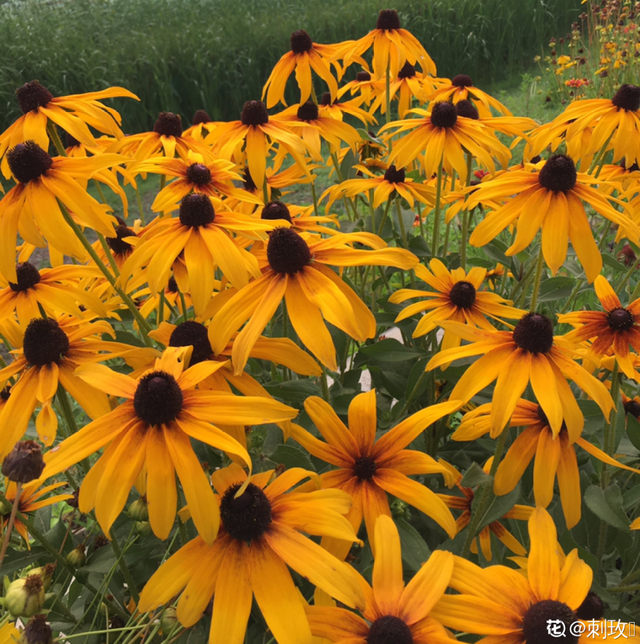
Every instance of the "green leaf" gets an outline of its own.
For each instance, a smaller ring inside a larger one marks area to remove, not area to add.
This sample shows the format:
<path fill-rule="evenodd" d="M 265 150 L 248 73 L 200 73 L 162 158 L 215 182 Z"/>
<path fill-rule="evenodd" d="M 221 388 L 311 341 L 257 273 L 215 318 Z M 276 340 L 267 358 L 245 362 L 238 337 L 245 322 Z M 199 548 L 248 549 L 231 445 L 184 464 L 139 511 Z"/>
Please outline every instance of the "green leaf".
<path fill-rule="evenodd" d="M 627 424 L 627 435 L 633 446 L 640 450 L 640 423 L 631 413 L 626 416 Z"/>
<path fill-rule="evenodd" d="M 507 247 L 504 243 L 496 239 L 483 246 L 484 251 L 492 260 L 505 266 L 509 266 L 510 261 L 505 254 Z"/>
<path fill-rule="evenodd" d="M 409 523 L 403 519 L 397 519 L 396 522 L 401 542 L 402 552 L 402 559 L 414 572 L 418 571 L 431 555 L 430 549 L 418 531 Z"/>
<path fill-rule="evenodd" d="M 292 446 L 282 444 L 270 456 L 270 460 L 284 465 L 288 468 L 299 467 L 303 468 L 307 470 L 316 471 L 306 453 Z"/>
<path fill-rule="evenodd" d="M 626 272 L 627 268 L 622 264 L 614 259 L 613 257 L 606 253 L 602 254 L 604 264 L 612 268 L 617 272 Z"/>
<path fill-rule="evenodd" d="M 412 358 L 425 356 L 424 352 L 419 350 L 407 347 L 398 341 L 392 338 L 387 338 L 374 344 L 363 347 L 359 351 L 358 356 L 363 356 L 371 360 L 382 362 L 404 362 Z"/>
<path fill-rule="evenodd" d="M 283 399 L 288 402 L 298 403 L 302 403 L 310 396 L 321 396 L 322 393 L 320 388 L 310 380 L 295 380 L 272 384 L 265 384 L 264 387 L 272 396 Z"/>
<path fill-rule="evenodd" d="M 489 481 L 492 478 L 487 474 L 486 474 L 478 464 L 474 462 L 471 465 L 464 475 L 460 483 L 461 486 L 470 488 L 475 487 Z"/>
<path fill-rule="evenodd" d="M 585 505 L 599 518 L 617 529 L 625 531 L 629 531 L 629 521 L 623 508 L 622 499 L 622 495 L 618 486 L 614 485 L 605 490 L 596 485 L 592 485 L 586 491 L 584 497 Z"/>
<path fill-rule="evenodd" d="M 538 299 L 541 302 L 546 302 L 566 298 L 571 294 L 574 286 L 574 282 L 573 278 L 567 277 L 555 277 L 546 280 L 541 284 Z"/>
<path fill-rule="evenodd" d="M 43 551 L 38 550 L 24 551 L 17 551 L 11 548 L 8 548 L 2 566 L 2 572 L 4 576 L 9 575 L 30 565 L 43 556 Z"/>
<path fill-rule="evenodd" d="M 509 512 L 517 501 L 520 495 L 520 486 L 519 484 L 509 493 L 502 496 L 497 496 L 492 493 L 492 500 L 487 510 L 485 515 L 479 525 L 479 529 L 481 529 L 493 522 L 502 519 L 507 512 Z"/>

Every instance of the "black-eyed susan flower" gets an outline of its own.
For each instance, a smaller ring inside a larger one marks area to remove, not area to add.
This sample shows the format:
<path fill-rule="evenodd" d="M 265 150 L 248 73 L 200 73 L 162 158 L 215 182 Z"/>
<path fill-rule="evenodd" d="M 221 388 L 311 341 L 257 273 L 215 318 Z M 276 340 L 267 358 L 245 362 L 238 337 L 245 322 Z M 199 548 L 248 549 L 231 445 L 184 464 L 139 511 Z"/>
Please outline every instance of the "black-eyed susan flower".
<path fill-rule="evenodd" d="M 388 161 L 402 167 L 408 167 L 414 160 L 418 159 L 424 171 L 425 176 L 430 177 L 437 173 L 442 164 L 455 170 L 461 178 L 467 175 L 467 163 L 465 159 L 465 151 L 470 152 L 480 164 L 493 174 L 495 170 L 494 156 L 505 167 L 511 156 L 509 151 L 492 132 L 478 121 L 466 118 L 459 118 L 455 106 L 448 102 L 437 102 L 431 106 L 429 111 L 418 108 L 409 111 L 419 117 L 390 122 L 381 128 L 381 132 L 390 128 L 397 128 L 393 135 L 411 131 L 395 142 Z M 387 139 L 392 135 L 386 134 Z"/>
<path fill-rule="evenodd" d="M 593 579 L 593 570 L 579 558 L 577 548 L 561 560 L 556 528 L 552 518 L 544 508 L 535 508 L 529 520 L 530 551 L 526 564 L 526 574 L 504 566 L 490 566 L 484 569 L 460 557 L 455 557 L 450 586 L 460 594 L 445 594 L 431 611 L 432 616 L 449 628 L 486 636 L 477 641 L 483 644 L 534 644 L 542 642 L 558 642 L 562 644 L 584 644 L 606 640 L 606 622 L 596 620 L 597 628 L 589 634 L 589 622 L 583 621 L 578 635 L 572 625 L 587 613 L 584 602 L 588 598 Z M 563 627 L 557 631 L 559 638 L 549 634 L 549 620 Z M 640 642 L 639 636 L 630 636 L 627 641 Z"/>
<path fill-rule="evenodd" d="M 255 213 L 260 213 L 260 218 L 264 220 L 273 221 L 283 220 L 289 223 L 294 231 L 299 232 L 312 232 L 330 235 L 334 235 L 339 233 L 339 221 L 337 215 L 331 214 L 314 216 L 314 206 L 300 206 L 293 204 L 287 204 L 280 201 L 274 200 L 269 202 Z"/>
<path fill-rule="evenodd" d="M 365 36 L 356 41 L 346 41 L 338 47 L 334 56 L 337 60 L 343 60 L 344 68 L 357 61 L 359 57 L 373 47 L 373 71 L 378 78 L 385 78 L 388 69 L 391 78 L 395 78 L 407 61 L 413 65 L 418 64 L 424 72 L 436 76 L 436 65 L 417 38 L 408 31 L 402 28 L 397 10 L 391 9 L 385 9 L 380 11 L 375 28 Z"/>
<path fill-rule="evenodd" d="M 132 171 L 136 174 L 149 172 L 175 178 L 158 193 L 151 207 L 154 212 L 169 212 L 176 209 L 180 201 L 190 193 L 203 194 L 220 199 L 225 196 L 252 203 L 259 203 L 256 198 L 244 191 L 234 187 L 233 181 L 240 181 L 240 176 L 234 170 L 234 164 L 224 159 L 218 159 L 209 154 L 205 156 L 188 149 L 186 158 L 174 157 L 156 157 L 148 158 L 132 166 Z"/>
<path fill-rule="evenodd" d="M 121 270 L 125 262 L 131 255 L 135 246 L 139 241 L 138 236 L 141 231 L 141 224 L 140 220 L 136 220 L 130 227 L 125 220 L 120 217 L 116 216 L 117 224 L 114 230 L 115 235 L 104 238 L 112 258 L 119 270 Z M 104 248 L 99 239 L 92 245 L 101 262 L 106 265 L 111 263 Z"/>
<path fill-rule="evenodd" d="M 44 479 L 63 471 L 106 446 L 104 453 L 86 476 L 80 489 L 79 509 L 86 513 L 95 507 L 97 519 L 106 536 L 127 501 L 131 489 L 144 467 L 146 474 L 146 490 L 151 528 L 159 538 L 166 539 L 174 523 L 177 501 L 175 474 L 180 481 L 196 527 L 205 543 L 213 543 L 219 528 L 219 512 L 211 488 L 190 443 L 192 438 L 234 455 L 251 468 L 251 459 L 241 444 L 213 424 L 252 424 L 292 419 L 297 414 L 295 410 L 271 399 L 244 397 L 196 389 L 196 385 L 224 365 L 220 362 L 204 361 L 186 369 L 185 365 L 192 351 L 191 347 L 167 348 L 153 366 L 136 379 L 114 371 L 103 365 L 89 365 L 80 370 L 77 377 L 92 387 L 126 399 L 122 404 L 74 434 L 45 455 Z"/>
<path fill-rule="evenodd" d="M 218 495 L 222 525 L 217 540 L 209 545 L 200 537 L 189 542 L 159 568 L 142 591 L 138 608 L 144 613 L 170 601 L 178 594 L 177 618 L 186 628 L 196 623 L 213 597 L 209 643 L 243 644 L 253 597 L 278 644 L 311 644 L 312 638 L 303 603 L 289 571 L 289 567 L 338 600 L 350 607 L 364 607 L 365 600 L 356 571 L 329 553 L 303 534 L 335 537 L 355 542 L 357 538 L 350 523 L 343 517 L 352 502 L 347 494 L 336 490 L 298 491 L 293 487 L 313 473 L 295 467 L 275 478 L 273 469 L 253 476 L 249 480 L 240 466 L 234 465 L 215 471 L 211 478 Z"/>
<path fill-rule="evenodd" d="M 452 537 L 456 534 L 456 525 L 450 510 L 432 490 L 407 476 L 417 474 L 442 474 L 449 485 L 453 485 L 457 475 L 456 470 L 442 460 L 436 461 L 425 453 L 403 449 L 431 424 L 458 409 L 462 403 L 453 400 L 423 409 L 401 422 L 376 441 L 377 419 L 375 390 L 355 396 L 349 407 L 349 429 L 339 418 L 330 405 L 320 398 L 313 396 L 304 401 L 305 410 L 326 442 L 321 441 L 294 423 L 291 436 L 313 455 L 339 468 L 320 474 L 323 488 L 339 488 L 350 494 L 355 500 L 348 517 L 357 533 L 364 519 L 370 543 L 373 539 L 376 519 L 382 514 L 391 515 L 386 493 L 393 495 L 423 512 L 437 523 Z M 326 546 L 343 557 L 348 553 L 349 543 L 334 541 Z"/>
<path fill-rule="evenodd" d="M 404 581 L 401 544 L 397 528 L 390 517 L 381 515 L 375 523 L 375 554 L 371 586 L 363 578 L 361 582 L 365 590 L 366 606 L 361 610 L 362 618 L 344 609 L 330 606 L 309 606 L 305 608 L 313 635 L 334 642 L 354 644 L 454 644 L 456 641 L 437 620 L 430 616 L 430 611 L 443 595 L 451 578 L 454 565 L 453 555 L 449 552 L 438 550 L 434 551 L 420 569 L 406 585 Z"/>
<path fill-rule="evenodd" d="M 376 119 L 370 114 L 359 107 L 364 99 L 360 96 L 348 101 L 344 101 L 340 98 L 332 99 L 329 92 L 325 92 L 321 97 L 318 105 L 319 115 L 330 117 L 342 121 L 345 113 L 359 119 L 363 124 L 376 123 Z"/>
<path fill-rule="evenodd" d="M 22 327 L 26 328 L 32 319 L 41 317 L 40 306 L 51 316 L 61 312 L 83 317 L 79 305 L 102 317 L 106 316 L 106 311 L 100 299 L 93 294 L 79 287 L 78 282 L 83 277 L 97 277 L 101 274 L 96 267 L 72 265 L 67 264 L 53 268 L 43 268 L 39 270 L 35 265 L 28 262 L 23 262 L 16 265 L 17 282 L 9 282 L 0 276 L 0 298 L 0 320 L 4 320 L 15 312 Z"/>
<path fill-rule="evenodd" d="M 52 157 L 34 141 L 29 140 L 10 149 L 6 156 L 13 176 L 18 183 L 0 200 L 0 271 L 9 281 L 17 282 L 15 252 L 18 229 L 25 240 L 36 246 L 45 246 L 45 240 L 59 251 L 78 259 L 84 259 L 86 254 L 82 245 L 64 219 L 60 205 L 64 204 L 81 222 L 106 236 L 113 236 L 113 219 L 106 214 L 105 206 L 101 205 L 80 186 L 76 179 L 89 179 L 99 170 L 122 163 L 124 158 L 117 154 L 102 154 L 86 158 Z"/>
<path fill-rule="evenodd" d="M 51 492 L 58 489 L 66 484 L 66 482 L 59 482 L 44 487 L 40 487 L 40 480 L 34 480 L 22 486 L 20 497 L 18 503 L 18 511 L 22 515 L 29 517 L 30 514 L 35 512 L 40 509 L 71 498 L 73 495 L 68 493 L 56 494 L 52 496 L 46 496 Z M 5 488 L 4 495 L 6 499 L 12 503 L 15 501 L 17 486 L 15 482 L 5 479 Z M 29 535 L 27 526 L 16 515 L 14 528 L 25 541 L 28 547 L 29 543 Z M 5 511 L 0 517 L 0 525 L 4 534 L 10 517 L 10 511 Z"/>
<path fill-rule="evenodd" d="M 58 126 L 84 144 L 93 146 L 96 142 L 88 126 L 117 138 L 123 137 L 120 128 L 121 118 L 117 111 L 99 102 L 104 98 L 127 97 L 139 100 L 133 93 L 119 86 L 100 91 L 59 97 L 54 97 L 49 90 L 37 81 L 31 81 L 16 90 L 16 96 L 23 115 L 14 122 L 0 137 L 0 157 L 3 157 L 2 170 L 6 178 L 10 176 L 5 154 L 7 150 L 27 140 L 33 140 L 44 150 L 49 150 L 49 139 L 46 126 L 50 122 Z"/>
<path fill-rule="evenodd" d="M 37 318 L 31 321 L 23 332 L 21 348 L 13 352 L 16 356 L 15 360 L 0 371 L 0 383 L 5 384 L 7 380 L 19 374 L 19 378 L 11 388 L 11 396 L 0 413 L 0 426 L 7 429 L 0 437 L 0 455 L 6 455 L 25 432 L 32 414 L 39 402 L 42 406 L 36 421 L 36 428 L 40 438 L 45 445 L 51 445 L 55 437 L 58 424 L 56 415 L 52 407 L 52 400 L 61 385 L 72 396 L 91 418 L 97 418 L 109 412 L 111 408 L 106 395 L 96 388 L 89 386 L 75 375 L 75 370 L 82 365 L 123 355 L 136 349 L 130 346 L 100 339 L 103 334 L 114 335 L 114 331 L 106 321 L 90 322 L 67 315 L 56 318 Z"/>
<path fill-rule="evenodd" d="M 517 555 L 522 556 L 526 555 L 526 550 L 514 535 L 500 522 L 504 519 L 528 520 L 534 508 L 516 504 L 498 520 L 493 521 L 483 528 L 471 544 L 471 552 L 478 555 L 478 543 L 485 559 L 491 561 L 492 557 L 491 534 L 495 535 L 509 550 Z M 449 508 L 453 509 L 462 510 L 462 514 L 456 519 L 456 525 L 459 532 L 468 526 L 471 519 L 475 493 L 472 488 L 462 487 L 457 480 L 456 485 L 461 492 L 463 496 L 446 495 L 438 493 L 438 497 L 442 499 Z M 485 465 L 483 469 L 485 473 L 489 474 L 493 457 Z"/>
<path fill-rule="evenodd" d="M 437 79 L 440 81 L 439 86 L 432 91 L 426 94 L 425 100 L 432 102 L 445 101 L 451 102 L 455 105 L 463 100 L 472 102 L 479 114 L 483 118 L 493 118 L 492 108 L 502 115 L 512 116 L 512 113 L 499 101 L 480 89 L 474 86 L 471 77 L 465 74 L 458 74 L 450 81 L 447 79 Z"/>
<path fill-rule="evenodd" d="M 380 94 L 386 85 L 385 79 L 378 79 L 367 70 L 364 69 L 356 73 L 356 78 L 340 87 L 338 91 L 337 97 L 340 98 L 349 91 L 352 96 L 358 94 L 362 99 L 365 105 L 369 106 L 374 98 Z"/>
<path fill-rule="evenodd" d="M 557 476 L 559 492 L 567 527 L 572 528 L 579 522 L 581 515 L 581 500 L 580 477 L 575 450 L 576 444 L 596 458 L 609 465 L 632 471 L 637 471 L 620 463 L 584 439 L 574 428 L 571 432 L 564 422 L 559 435 L 554 435 L 544 412 L 538 404 L 520 398 L 516 404 L 509 426 L 525 428 L 514 441 L 498 467 L 494 481 L 494 491 L 496 495 L 504 495 L 512 491 L 521 479 L 531 460 L 535 458 L 533 473 L 533 488 L 536 505 L 546 508 L 553 500 L 554 482 Z M 452 436 L 453 440 L 472 441 L 491 431 L 490 402 L 467 413 L 459 427 Z"/>
<path fill-rule="evenodd" d="M 493 239 L 510 224 L 517 222 L 517 237 L 505 253 L 509 256 L 516 254 L 529 246 L 540 228 L 542 231 L 542 251 L 547 265 L 554 275 L 566 260 L 569 239 L 591 283 L 602 269 L 602 257 L 595 241 L 583 202 L 587 203 L 599 214 L 617 225 L 631 241 L 639 242 L 640 230 L 627 214 L 616 210 L 609 202 L 612 198 L 602 194 L 590 185 L 598 181 L 588 174 L 577 172 L 573 160 L 565 155 L 556 155 L 549 158 L 540 169 L 534 166 L 526 166 L 524 170 L 507 171 L 491 180 L 483 181 L 470 193 L 467 205 L 470 209 L 489 200 L 505 200 L 504 204 L 489 214 L 476 226 L 469 240 L 473 246 L 483 246 Z"/>
<path fill-rule="evenodd" d="M 245 157 L 252 178 L 258 188 L 262 188 L 265 178 L 267 162 L 272 145 L 277 144 L 290 154 L 303 171 L 308 172 L 304 157 L 306 150 L 304 142 L 282 123 L 270 118 L 263 101 L 246 101 L 243 107 L 240 120 L 219 124 L 205 139 L 207 145 L 213 146 L 215 151 L 225 158 L 235 157 L 236 162 Z"/>
<path fill-rule="evenodd" d="M 640 353 L 640 326 L 638 322 L 640 314 L 640 299 L 631 302 L 627 307 L 623 307 L 617 295 L 605 277 L 600 275 L 595 279 L 594 289 L 605 311 L 581 311 L 558 315 L 559 323 L 568 323 L 577 328 L 564 336 L 568 341 L 579 342 L 591 339 L 590 352 L 600 358 L 611 348 L 621 370 L 629 379 L 636 380 L 638 373 L 635 368 L 633 356 L 629 350 L 630 345 L 638 353 Z"/>
<path fill-rule="evenodd" d="M 321 148 L 322 140 L 326 141 L 332 150 L 340 149 L 341 142 L 344 142 L 354 150 L 361 138 L 357 130 L 350 125 L 342 121 L 320 113 L 317 103 L 308 101 L 299 105 L 295 105 L 274 116 L 273 119 L 284 123 L 300 136 L 307 146 L 312 157 L 317 160 L 322 159 Z"/>
<path fill-rule="evenodd" d="M 178 217 L 159 217 L 146 227 L 135 250 L 122 267 L 122 278 L 124 282 L 146 265 L 146 277 L 152 292 L 158 293 L 166 286 L 178 256 L 184 253 L 184 262 L 189 278 L 189 291 L 197 314 L 201 313 L 209 301 L 214 287 L 215 270 L 218 266 L 233 286 L 241 288 L 247 284 L 251 275 L 256 276 L 260 274 L 257 260 L 241 246 L 230 233 L 235 232 L 257 238 L 274 227 L 271 222 L 257 220 L 246 215 L 225 211 L 223 202 L 204 194 L 191 193 L 181 200 Z"/>
<path fill-rule="evenodd" d="M 392 165 L 385 169 L 384 174 L 376 174 L 366 167 L 360 165 L 356 168 L 365 176 L 361 178 L 349 179 L 329 188 L 321 197 L 329 196 L 328 207 L 336 200 L 342 197 L 352 197 L 373 190 L 373 207 L 376 208 L 382 204 L 389 198 L 395 194 L 405 199 L 413 209 L 416 200 L 431 207 L 435 204 L 435 187 L 415 181 L 406 175 L 406 170 Z"/>
<path fill-rule="evenodd" d="M 531 155 L 538 154 L 549 145 L 555 150 L 562 141 L 566 140 L 568 144 L 575 140 L 579 142 L 579 157 L 583 157 L 604 150 L 613 150 L 613 163 L 624 159 L 626 165 L 630 166 L 634 163 L 640 163 L 640 87 L 624 83 L 611 99 L 590 99 L 575 101 L 568 105 L 564 112 L 554 119 L 551 123 L 532 134 L 528 149 Z M 583 137 L 583 132 L 589 132 L 588 137 Z"/>
<path fill-rule="evenodd" d="M 216 123 L 212 119 L 206 110 L 202 109 L 197 109 L 192 118 L 192 125 L 183 132 L 183 137 L 190 137 L 204 144 L 204 141 L 209 132 L 216 127 Z"/>
<path fill-rule="evenodd" d="M 262 99 L 266 98 L 266 107 L 270 108 L 281 102 L 286 105 L 284 97 L 285 89 L 288 78 L 295 71 L 296 80 L 300 90 L 300 103 L 304 104 L 311 95 L 313 82 L 311 70 L 315 71 L 327 84 L 332 97 L 336 97 L 338 90 L 337 80 L 332 74 L 330 61 L 339 45 L 324 45 L 313 43 L 310 36 L 304 29 L 292 32 L 290 39 L 291 50 L 281 57 L 274 67 L 263 88 Z M 334 62 L 338 72 L 341 68 Z"/>
<path fill-rule="evenodd" d="M 491 318 L 499 322 L 503 319 L 519 319 L 526 312 L 510 306 L 510 302 L 493 293 L 480 290 L 486 276 L 486 269 L 474 266 L 468 273 L 460 267 L 451 271 L 438 259 L 432 259 L 429 264 L 430 270 L 419 264 L 415 269 L 416 276 L 428 284 L 433 290 L 401 289 L 393 293 L 389 299 L 390 303 L 400 303 L 412 298 L 421 298 L 423 301 L 409 305 L 396 317 L 396 323 L 415 314 L 425 312 L 418 322 L 412 337 L 420 337 L 435 329 L 442 320 L 454 320 L 465 324 L 490 330 L 495 329 L 487 318 Z M 445 329 L 441 350 L 460 346 L 461 338 Z"/>
<path fill-rule="evenodd" d="M 614 404 L 605 386 L 572 359 L 575 353 L 573 344 L 553 334 L 553 322 L 545 316 L 537 313 L 526 313 L 519 321 L 513 331 L 484 330 L 452 321 L 439 322 L 442 326 L 472 343 L 440 352 L 427 363 L 427 371 L 464 357 L 484 355 L 469 367 L 451 392 L 451 398 L 465 403 L 495 380 L 496 384 L 491 409 L 491 437 L 499 435 L 511 416 L 520 397 L 529 383 L 547 417 L 554 436 L 559 434 L 564 420 L 572 435 L 579 435 L 585 420 L 566 379 L 572 380 L 597 403 L 607 419 Z"/>
<path fill-rule="evenodd" d="M 110 146 L 109 151 L 117 151 L 134 157 L 137 162 L 156 156 L 159 152 L 172 159 L 177 154 L 185 159 L 189 150 L 203 152 L 203 144 L 189 136 L 184 136 L 181 115 L 170 112 L 161 112 L 155 122 L 153 130 L 124 137 Z"/>
<path fill-rule="evenodd" d="M 234 342 L 232 360 L 237 374 L 243 370 L 252 347 L 284 298 L 292 325 L 302 342 L 320 362 L 333 371 L 337 369 L 334 344 L 323 318 L 360 342 L 375 335 L 376 323 L 370 311 L 354 292 L 329 266 L 389 265 L 408 270 L 417 265 L 417 258 L 410 252 L 397 248 L 383 248 L 375 250 L 356 250 L 349 246 L 349 235 L 337 235 L 324 239 L 297 233 L 289 228 L 279 227 L 270 232 L 268 243 L 258 256 L 263 274 L 236 293 L 218 312 L 209 327 L 209 337 L 215 353 L 220 353 L 237 330 L 248 320 Z M 361 236 L 353 241 L 362 241 Z"/>

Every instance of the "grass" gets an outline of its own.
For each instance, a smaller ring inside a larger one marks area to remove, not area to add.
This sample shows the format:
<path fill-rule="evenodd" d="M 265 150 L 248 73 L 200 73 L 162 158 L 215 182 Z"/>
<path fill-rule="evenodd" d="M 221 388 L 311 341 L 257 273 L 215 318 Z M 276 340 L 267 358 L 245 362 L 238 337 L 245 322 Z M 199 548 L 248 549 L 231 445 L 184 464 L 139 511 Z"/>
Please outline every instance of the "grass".
<path fill-rule="evenodd" d="M 149 130 L 161 110 L 179 112 L 187 123 L 196 109 L 206 108 L 214 119 L 237 119 L 244 101 L 258 97 L 273 65 L 288 49 L 289 33 L 302 27 L 308 30 L 315 42 L 331 43 L 360 37 L 374 27 L 378 11 L 387 6 L 376 0 L 325 0 L 321 3 L 298 0 L 245 0 L 240 4 L 226 0 L 14 0 L 0 5 L 0 85 L 1 127 L 7 127 L 19 114 L 13 91 L 25 82 L 38 79 L 56 95 L 92 91 L 112 85 L 125 86 L 142 98 L 140 103 L 122 99 L 112 103 L 123 115 L 126 132 Z M 522 0 L 508 4 L 502 0 L 398 0 L 395 4 L 404 25 L 423 42 L 435 61 L 440 75 L 470 74 L 478 84 L 491 85 L 519 77 L 535 55 L 541 53 L 550 36 L 564 33 L 581 10 L 579 0 Z M 294 81 L 290 83 L 291 100 L 295 100 Z"/>

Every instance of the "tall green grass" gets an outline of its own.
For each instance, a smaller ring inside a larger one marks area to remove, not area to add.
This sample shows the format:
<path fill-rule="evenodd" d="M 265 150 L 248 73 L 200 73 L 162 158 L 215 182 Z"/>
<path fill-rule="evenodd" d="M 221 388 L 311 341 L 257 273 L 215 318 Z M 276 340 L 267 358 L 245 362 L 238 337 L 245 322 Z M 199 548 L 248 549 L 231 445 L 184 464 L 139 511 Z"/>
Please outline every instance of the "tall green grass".
<path fill-rule="evenodd" d="M 123 100 L 114 104 L 123 113 L 125 128 L 129 132 L 149 129 L 161 109 L 180 113 L 188 123 L 195 109 L 205 108 L 214 119 L 237 119 L 244 100 L 259 98 L 262 87 L 274 63 L 288 50 L 290 32 L 304 27 L 316 42 L 331 43 L 360 37 L 375 26 L 377 11 L 388 6 L 378 0 L 238 0 L 25 0 L 0 4 L 0 125 L 6 127 L 19 113 L 13 91 L 26 81 L 38 79 L 56 95 L 96 90 L 112 85 L 123 85 L 141 97 L 141 104 Z M 580 0 L 396 0 L 403 26 L 412 31 L 424 44 L 438 66 L 439 75 L 470 74 L 477 84 L 489 84 L 519 73 L 544 46 L 551 35 L 563 35 L 580 11 Z"/>

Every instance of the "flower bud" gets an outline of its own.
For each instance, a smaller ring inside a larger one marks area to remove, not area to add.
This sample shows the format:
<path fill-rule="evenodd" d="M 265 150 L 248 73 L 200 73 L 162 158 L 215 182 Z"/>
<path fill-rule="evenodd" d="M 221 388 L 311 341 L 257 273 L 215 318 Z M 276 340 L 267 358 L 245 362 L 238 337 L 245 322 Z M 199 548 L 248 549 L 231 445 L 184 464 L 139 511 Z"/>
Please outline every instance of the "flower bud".
<path fill-rule="evenodd" d="M 18 442 L 10 453 L 5 458 L 2 464 L 2 474 L 14 482 L 24 484 L 39 478 L 45 466 L 40 447 L 36 441 L 30 440 Z"/>
<path fill-rule="evenodd" d="M 50 589 L 52 582 L 53 575 L 55 571 L 56 567 L 56 563 L 50 563 L 42 567 L 34 568 L 27 574 L 31 575 L 36 574 L 41 576 L 45 593 Z"/>
<path fill-rule="evenodd" d="M 47 623 L 45 615 L 36 615 L 29 620 L 21 636 L 20 641 L 21 644 L 51 644 L 52 640 L 52 631 L 50 625 Z"/>
<path fill-rule="evenodd" d="M 140 536 L 145 537 L 151 534 L 151 529 L 150 522 L 146 521 L 136 521 L 135 526 L 135 530 Z"/>
<path fill-rule="evenodd" d="M 26 577 L 18 579 L 11 583 L 7 591 L 4 601 L 5 608 L 15 617 L 30 617 L 41 611 L 45 600 L 45 592 L 43 582 L 41 575 L 35 574 L 31 574 Z"/>
<path fill-rule="evenodd" d="M 132 502 L 128 508 L 128 512 L 132 519 L 139 522 L 144 522 L 148 521 L 149 517 L 148 508 L 145 498 L 139 498 Z"/>
<path fill-rule="evenodd" d="M 83 566 L 86 560 L 85 548 L 83 545 L 79 545 L 70 552 L 68 554 L 66 558 L 69 564 L 74 567 L 79 567 Z"/>
<path fill-rule="evenodd" d="M 177 617 L 177 612 L 175 608 L 171 607 L 167 607 L 163 612 L 161 619 L 161 625 L 163 636 L 169 634 L 178 622 Z"/>

